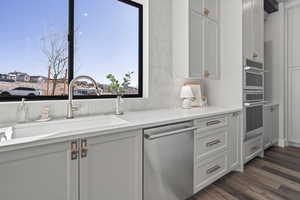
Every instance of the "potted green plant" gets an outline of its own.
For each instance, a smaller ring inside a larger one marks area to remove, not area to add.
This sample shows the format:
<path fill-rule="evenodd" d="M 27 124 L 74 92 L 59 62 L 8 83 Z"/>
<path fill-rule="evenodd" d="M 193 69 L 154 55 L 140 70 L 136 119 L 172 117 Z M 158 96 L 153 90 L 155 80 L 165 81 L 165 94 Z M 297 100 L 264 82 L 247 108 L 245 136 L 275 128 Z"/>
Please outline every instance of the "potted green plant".
<path fill-rule="evenodd" d="M 128 74 L 127 72 L 123 78 L 123 82 L 121 84 L 120 82 L 113 74 L 109 74 L 105 77 L 111 82 L 109 85 L 109 87 L 112 92 L 112 94 L 117 96 L 116 103 L 116 115 L 121 115 L 124 113 L 120 111 L 120 105 L 122 96 L 123 96 L 131 83 L 131 78 L 133 74 L 133 72 L 128 72 Z"/>

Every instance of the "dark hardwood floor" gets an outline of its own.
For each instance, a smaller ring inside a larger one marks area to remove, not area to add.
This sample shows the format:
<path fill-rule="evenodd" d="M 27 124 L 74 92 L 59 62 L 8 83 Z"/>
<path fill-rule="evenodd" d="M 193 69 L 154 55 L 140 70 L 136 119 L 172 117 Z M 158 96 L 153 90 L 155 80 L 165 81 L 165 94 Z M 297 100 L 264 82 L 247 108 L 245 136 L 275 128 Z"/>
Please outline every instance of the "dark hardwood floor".
<path fill-rule="evenodd" d="M 285 148 L 273 147 L 266 151 L 264 159 L 257 158 L 250 162 L 245 167 L 245 172 L 243 173 L 234 172 L 229 174 L 205 189 L 189 200 L 300 200 L 300 149 L 292 147 Z"/>

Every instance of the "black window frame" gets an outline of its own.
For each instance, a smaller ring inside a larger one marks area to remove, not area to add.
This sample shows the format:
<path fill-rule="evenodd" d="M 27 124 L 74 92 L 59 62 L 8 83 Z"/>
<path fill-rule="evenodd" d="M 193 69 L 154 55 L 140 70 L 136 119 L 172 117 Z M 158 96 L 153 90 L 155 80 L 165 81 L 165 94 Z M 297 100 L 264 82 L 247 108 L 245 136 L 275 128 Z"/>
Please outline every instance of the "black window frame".
<path fill-rule="evenodd" d="M 126 94 L 122 97 L 127 98 L 143 98 L 143 5 L 138 3 L 131 0 L 116 0 L 135 7 L 139 9 L 139 31 L 138 36 L 139 34 L 138 40 L 139 44 L 138 61 L 138 94 Z M 69 77 L 68 83 L 70 83 L 74 77 L 74 50 L 75 50 L 74 46 L 75 38 L 74 34 L 75 26 L 74 28 L 75 16 L 75 0 L 67 0 L 69 5 L 68 6 L 68 36 L 67 34 L 68 40 L 68 79 Z M 39 101 L 62 100 L 67 100 L 69 95 L 59 96 L 35 96 L 31 97 L 27 96 L 0 96 L 0 102 L 20 101 L 24 98 L 29 101 Z M 103 99 L 116 98 L 116 95 L 102 95 L 98 96 L 74 96 L 74 99 Z"/>

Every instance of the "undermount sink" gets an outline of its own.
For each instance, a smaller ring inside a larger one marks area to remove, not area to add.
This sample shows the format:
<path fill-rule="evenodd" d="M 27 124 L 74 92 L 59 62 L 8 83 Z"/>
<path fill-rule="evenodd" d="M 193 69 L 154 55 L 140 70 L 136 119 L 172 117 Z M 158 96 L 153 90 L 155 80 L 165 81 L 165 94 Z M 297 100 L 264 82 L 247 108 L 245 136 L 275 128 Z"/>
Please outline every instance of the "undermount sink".
<path fill-rule="evenodd" d="M 14 125 L 12 128 L 13 130 L 13 134 L 10 140 L 23 139 L 41 139 L 61 134 L 75 131 L 79 131 L 97 128 L 103 128 L 108 127 L 125 124 L 129 123 L 129 122 L 118 117 L 113 115 L 103 115 L 99 116 L 85 117 L 81 117 L 74 119 L 65 119 L 57 120 L 46 122 L 38 122 Z"/>

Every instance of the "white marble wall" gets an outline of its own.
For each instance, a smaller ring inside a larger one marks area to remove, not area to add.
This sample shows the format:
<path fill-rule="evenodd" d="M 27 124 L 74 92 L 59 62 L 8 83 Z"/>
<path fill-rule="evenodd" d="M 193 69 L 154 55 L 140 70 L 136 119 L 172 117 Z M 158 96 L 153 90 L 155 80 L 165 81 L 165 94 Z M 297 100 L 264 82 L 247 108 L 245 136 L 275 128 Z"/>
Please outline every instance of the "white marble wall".
<path fill-rule="evenodd" d="M 171 44 L 171 0 L 149 0 L 149 20 L 150 24 L 149 31 L 149 87 L 149 93 L 148 98 L 140 99 L 125 99 L 123 106 L 126 110 L 138 110 L 158 108 L 176 107 L 179 102 L 177 91 L 179 90 L 174 88 L 174 83 L 171 62 L 172 62 L 171 55 L 172 57 Z M 80 108 L 76 115 L 88 115 L 113 112 L 115 107 L 115 101 L 110 99 L 103 100 L 94 100 L 76 101 L 76 103 Z M 66 115 L 66 101 L 51 101 L 45 102 L 28 102 L 28 120 L 34 120 L 38 118 L 41 110 L 46 106 L 50 107 L 52 117 L 62 117 Z M 19 104 L 11 102 L 9 103 L 0 103 L 0 123 L 7 123 L 16 122 L 18 118 L 17 108 Z"/>

